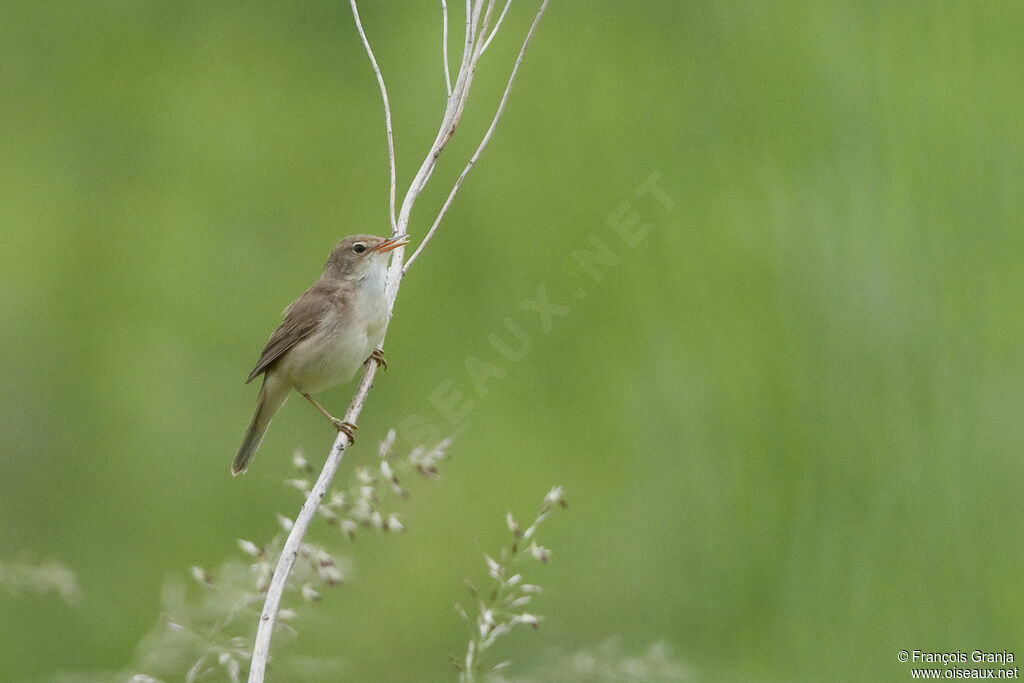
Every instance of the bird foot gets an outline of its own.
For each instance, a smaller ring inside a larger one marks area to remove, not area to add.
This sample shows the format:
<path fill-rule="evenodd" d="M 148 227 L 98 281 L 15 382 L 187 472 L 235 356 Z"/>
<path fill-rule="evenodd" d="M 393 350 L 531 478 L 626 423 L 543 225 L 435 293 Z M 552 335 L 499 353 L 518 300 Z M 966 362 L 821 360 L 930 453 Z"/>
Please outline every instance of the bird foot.
<path fill-rule="evenodd" d="M 332 418 L 331 421 L 334 427 L 340 432 L 345 434 L 348 438 L 351 444 L 354 444 L 354 432 L 358 427 L 356 425 L 338 418 Z"/>
<path fill-rule="evenodd" d="M 367 360 L 367 362 L 372 361 L 376 362 L 382 369 L 387 370 L 387 363 L 384 357 L 384 353 L 381 349 L 377 348 L 370 355 Z"/>

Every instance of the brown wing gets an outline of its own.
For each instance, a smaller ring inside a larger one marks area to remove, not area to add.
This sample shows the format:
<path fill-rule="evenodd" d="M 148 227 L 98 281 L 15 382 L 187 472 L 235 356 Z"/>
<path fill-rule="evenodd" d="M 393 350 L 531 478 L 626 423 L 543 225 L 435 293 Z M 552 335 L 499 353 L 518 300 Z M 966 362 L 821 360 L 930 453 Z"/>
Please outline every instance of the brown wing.
<path fill-rule="evenodd" d="M 266 371 L 271 364 L 290 348 L 310 334 L 317 326 L 331 304 L 329 298 L 314 285 L 287 308 L 285 318 L 273 333 L 264 348 L 258 362 L 249 375 L 246 383 L 250 382 L 256 377 Z"/>

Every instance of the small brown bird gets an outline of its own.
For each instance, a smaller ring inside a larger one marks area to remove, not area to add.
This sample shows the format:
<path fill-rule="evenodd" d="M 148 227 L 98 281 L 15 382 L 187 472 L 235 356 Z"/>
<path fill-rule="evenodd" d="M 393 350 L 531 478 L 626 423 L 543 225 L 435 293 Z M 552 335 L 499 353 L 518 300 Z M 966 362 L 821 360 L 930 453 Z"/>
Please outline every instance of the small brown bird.
<path fill-rule="evenodd" d="M 284 320 L 272 334 L 246 383 L 263 374 L 256 410 L 231 469 L 233 476 L 244 472 L 260 444 L 273 417 L 284 403 L 293 388 L 329 419 L 335 428 L 352 438 L 353 425 L 336 418 L 310 396 L 350 379 L 362 364 L 372 358 L 383 364 L 383 357 L 378 347 L 383 338 L 387 315 L 385 288 L 389 252 L 408 243 L 408 236 L 400 235 L 389 239 L 370 235 L 356 235 L 345 238 L 334 247 L 319 279 L 284 311 Z"/>

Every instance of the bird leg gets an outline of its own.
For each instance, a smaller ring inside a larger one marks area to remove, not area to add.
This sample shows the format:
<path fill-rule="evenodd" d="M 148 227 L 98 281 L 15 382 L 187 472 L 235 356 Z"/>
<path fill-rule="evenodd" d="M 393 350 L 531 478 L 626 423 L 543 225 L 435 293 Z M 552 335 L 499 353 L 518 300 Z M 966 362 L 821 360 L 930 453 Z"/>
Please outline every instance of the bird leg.
<path fill-rule="evenodd" d="M 375 361 L 382 369 L 387 370 L 387 363 L 384 357 L 384 353 L 381 349 L 377 348 L 371 353 L 366 362 Z"/>
<path fill-rule="evenodd" d="M 342 420 L 333 416 L 314 399 L 308 393 L 302 393 L 302 396 L 308 400 L 317 410 L 327 418 L 338 431 L 344 433 L 348 438 L 351 444 L 354 444 L 354 432 L 357 428 L 357 425 Z"/>

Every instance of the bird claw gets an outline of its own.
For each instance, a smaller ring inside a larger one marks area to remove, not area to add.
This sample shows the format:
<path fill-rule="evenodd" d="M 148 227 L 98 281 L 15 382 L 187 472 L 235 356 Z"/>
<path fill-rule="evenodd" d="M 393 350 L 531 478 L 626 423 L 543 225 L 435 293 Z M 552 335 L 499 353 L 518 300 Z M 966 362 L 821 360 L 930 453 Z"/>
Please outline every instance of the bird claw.
<path fill-rule="evenodd" d="M 375 361 L 382 369 L 387 370 L 387 363 L 384 357 L 383 351 L 377 347 L 370 355 L 367 360 L 367 362 L 371 361 Z"/>
<path fill-rule="evenodd" d="M 339 432 L 343 433 L 348 437 L 350 444 L 354 444 L 354 431 L 358 428 L 355 424 L 336 418 L 332 418 L 332 424 Z"/>

